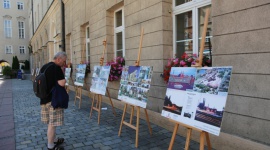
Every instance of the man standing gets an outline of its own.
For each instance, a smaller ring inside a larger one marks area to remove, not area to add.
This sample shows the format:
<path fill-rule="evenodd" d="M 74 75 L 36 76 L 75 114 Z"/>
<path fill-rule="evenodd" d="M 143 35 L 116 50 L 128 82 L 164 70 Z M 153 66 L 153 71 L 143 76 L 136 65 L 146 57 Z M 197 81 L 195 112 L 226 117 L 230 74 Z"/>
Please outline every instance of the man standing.
<path fill-rule="evenodd" d="M 44 72 L 46 68 L 48 68 L 45 73 L 48 90 L 47 93 L 49 93 L 48 97 L 44 99 L 41 99 L 40 103 L 41 105 L 41 121 L 46 124 L 48 124 L 47 136 L 48 142 L 48 150 L 60 150 L 64 148 L 58 146 L 63 143 L 65 138 L 61 138 L 55 139 L 56 130 L 56 126 L 60 126 L 63 125 L 64 117 L 64 112 L 63 108 L 58 108 L 54 109 L 51 105 L 52 96 L 51 92 L 52 88 L 56 85 L 57 81 L 59 85 L 64 87 L 66 82 L 65 79 L 64 74 L 61 68 L 62 67 L 64 66 L 67 56 L 65 52 L 58 52 L 54 57 L 53 61 L 46 64 L 41 68 L 40 72 Z"/>

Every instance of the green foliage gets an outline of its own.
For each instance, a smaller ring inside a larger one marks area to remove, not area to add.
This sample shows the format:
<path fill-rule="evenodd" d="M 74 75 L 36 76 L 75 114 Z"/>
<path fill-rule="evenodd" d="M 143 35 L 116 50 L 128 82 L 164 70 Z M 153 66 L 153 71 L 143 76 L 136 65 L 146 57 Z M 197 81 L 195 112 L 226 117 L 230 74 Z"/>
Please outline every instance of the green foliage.
<path fill-rule="evenodd" d="M 30 62 L 27 60 L 25 60 L 24 64 L 25 64 L 24 68 L 25 70 L 29 70 L 30 68 Z"/>
<path fill-rule="evenodd" d="M 11 76 L 12 74 L 12 70 L 10 66 L 5 66 L 3 69 L 3 75 L 7 76 Z"/>
<path fill-rule="evenodd" d="M 16 69 L 14 70 L 19 69 L 19 61 L 16 55 L 14 58 L 13 56 L 12 69 Z"/>
<path fill-rule="evenodd" d="M 14 69 L 15 63 L 15 57 L 13 55 L 12 62 L 12 69 Z"/>

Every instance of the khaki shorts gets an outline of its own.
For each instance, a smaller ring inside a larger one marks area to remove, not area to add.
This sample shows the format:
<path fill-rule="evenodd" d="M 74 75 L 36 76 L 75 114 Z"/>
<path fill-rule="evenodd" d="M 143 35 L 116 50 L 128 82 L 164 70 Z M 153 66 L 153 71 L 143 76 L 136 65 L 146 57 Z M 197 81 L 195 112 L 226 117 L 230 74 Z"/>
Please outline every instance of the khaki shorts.
<path fill-rule="evenodd" d="M 51 106 L 51 102 L 49 102 L 49 103 L 41 105 L 41 121 L 46 124 L 49 124 L 53 126 L 59 126 L 63 125 L 64 119 L 64 109 L 60 108 L 55 109 Z"/>

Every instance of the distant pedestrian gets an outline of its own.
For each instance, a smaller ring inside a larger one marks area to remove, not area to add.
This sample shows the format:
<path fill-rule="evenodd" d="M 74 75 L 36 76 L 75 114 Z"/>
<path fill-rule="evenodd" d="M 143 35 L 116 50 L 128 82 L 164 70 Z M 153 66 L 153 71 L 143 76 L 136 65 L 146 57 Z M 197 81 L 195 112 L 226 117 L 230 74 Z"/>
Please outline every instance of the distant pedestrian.
<path fill-rule="evenodd" d="M 57 52 L 59 53 L 55 54 L 54 59 L 53 61 L 46 64 L 41 68 L 40 72 L 44 72 L 44 71 L 47 67 L 46 74 L 45 72 L 48 89 L 47 93 L 50 93 L 47 98 L 43 99 L 42 98 L 40 102 L 41 106 L 41 121 L 46 124 L 48 124 L 47 136 L 48 142 L 48 150 L 61 150 L 64 148 L 63 147 L 58 146 L 64 142 L 64 138 L 56 138 L 56 126 L 61 126 L 63 125 L 64 117 L 64 112 L 63 108 L 58 108 L 54 109 L 51 105 L 52 97 L 51 90 L 56 84 L 57 81 L 59 85 L 64 87 L 66 82 L 65 79 L 64 74 L 61 68 L 62 67 L 64 66 L 67 56 L 65 52 Z"/>

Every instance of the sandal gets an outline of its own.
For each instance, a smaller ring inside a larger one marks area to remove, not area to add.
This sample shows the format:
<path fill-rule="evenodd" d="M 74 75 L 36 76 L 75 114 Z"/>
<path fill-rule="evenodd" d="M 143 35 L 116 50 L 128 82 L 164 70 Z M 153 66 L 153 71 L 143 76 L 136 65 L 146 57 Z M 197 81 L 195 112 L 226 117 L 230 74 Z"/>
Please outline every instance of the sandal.
<path fill-rule="evenodd" d="M 53 143 L 56 145 L 59 145 L 63 143 L 64 142 L 64 138 L 57 138 L 57 141 Z"/>
<path fill-rule="evenodd" d="M 48 150 L 64 150 L 64 148 L 57 145 L 55 145 L 52 149 L 48 148 Z"/>

